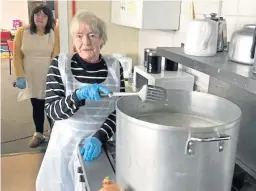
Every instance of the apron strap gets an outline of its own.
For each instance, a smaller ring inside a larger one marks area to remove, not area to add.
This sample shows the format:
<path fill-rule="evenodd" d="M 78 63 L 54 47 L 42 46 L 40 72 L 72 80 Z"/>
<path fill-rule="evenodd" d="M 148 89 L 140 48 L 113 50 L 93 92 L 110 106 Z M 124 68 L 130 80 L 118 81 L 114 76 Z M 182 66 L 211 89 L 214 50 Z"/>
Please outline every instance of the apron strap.
<path fill-rule="evenodd" d="M 108 67 L 108 70 L 110 73 L 115 82 L 119 82 L 120 80 L 120 62 L 115 58 L 111 56 L 105 55 L 102 56 L 106 63 Z M 117 88 L 119 89 L 115 91 L 118 91 L 120 90 L 120 83 L 114 83 L 116 84 L 116 88 Z"/>
<path fill-rule="evenodd" d="M 54 31 L 55 30 L 51 29 L 49 35 L 49 41 L 54 47 L 55 41 L 55 36 Z"/>
<path fill-rule="evenodd" d="M 58 66 L 61 76 L 63 84 L 65 88 L 65 89 L 73 89 L 73 83 L 69 83 L 73 75 L 71 71 L 71 59 L 73 55 L 61 53 L 59 55 L 58 62 Z M 66 96 L 71 95 L 69 94 L 73 92 L 66 92 Z M 67 87 L 67 86 L 71 86 L 68 88 Z"/>

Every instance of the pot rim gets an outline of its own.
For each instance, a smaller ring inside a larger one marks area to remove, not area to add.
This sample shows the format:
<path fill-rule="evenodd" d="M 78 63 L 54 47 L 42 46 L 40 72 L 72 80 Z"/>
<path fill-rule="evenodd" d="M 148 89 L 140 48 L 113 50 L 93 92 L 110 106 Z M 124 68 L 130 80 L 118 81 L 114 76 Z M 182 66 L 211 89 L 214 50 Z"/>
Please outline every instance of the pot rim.
<path fill-rule="evenodd" d="M 235 126 L 234 124 L 240 123 L 242 116 L 242 112 L 240 108 L 234 103 L 224 98 L 210 94 L 199 92 L 197 92 L 193 91 L 189 92 L 185 90 L 169 90 L 167 91 L 182 92 L 189 94 L 187 95 L 195 94 L 207 96 L 217 98 L 217 99 L 226 101 L 235 106 L 238 110 L 239 114 L 237 114 L 237 118 L 226 123 L 221 123 L 223 124 L 206 127 L 188 127 L 168 126 L 149 122 L 138 119 L 126 114 L 122 111 L 120 109 L 117 104 L 123 99 L 125 99 L 125 97 L 120 97 L 116 102 L 116 107 L 117 115 L 120 114 L 121 117 L 125 117 L 130 121 L 136 124 L 142 125 L 141 126 L 141 127 L 153 129 L 158 130 L 168 131 L 172 131 L 176 130 L 190 132 L 198 132 L 203 133 L 203 132 L 207 133 L 220 129 L 229 129 L 234 127 Z M 117 118 L 119 121 L 118 116 Z"/>

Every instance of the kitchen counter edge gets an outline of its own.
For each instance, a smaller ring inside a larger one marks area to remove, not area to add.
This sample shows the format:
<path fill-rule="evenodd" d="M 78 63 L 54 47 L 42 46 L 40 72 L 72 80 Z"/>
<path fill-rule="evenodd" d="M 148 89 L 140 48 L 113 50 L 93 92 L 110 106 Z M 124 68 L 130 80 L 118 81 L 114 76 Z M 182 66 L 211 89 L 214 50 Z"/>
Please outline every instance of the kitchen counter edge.
<path fill-rule="evenodd" d="M 183 65 L 196 70 L 223 81 L 231 85 L 233 85 L 246 90 L 256 95 L 256 75 L 251 72 L 252 66 L 238 63 L 232 62 L 228 60 L 228 53 L 224 51 L 216 54 L 215 56 L 207 57 L 190 56 L 184 53 L 184 49 L 179 47 L 157 47 L 157 53 L 158 55 L 179 63 Z"/>

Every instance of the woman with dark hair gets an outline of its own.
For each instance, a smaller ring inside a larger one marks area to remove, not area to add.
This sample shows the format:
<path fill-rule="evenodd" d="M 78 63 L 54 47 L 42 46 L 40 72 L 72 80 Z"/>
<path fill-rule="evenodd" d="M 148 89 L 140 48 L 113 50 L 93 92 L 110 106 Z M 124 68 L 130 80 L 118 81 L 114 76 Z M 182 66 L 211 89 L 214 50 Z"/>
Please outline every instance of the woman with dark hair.
<path fill-rule="evenodd" d="M 58 32 L 54 26 L 54 21 L 52 11 L 48 7 L 44 5 L 40 5 L 33 10 L 31 16 L 30 20 L 30 24 L 31 25 L 19 28 L 15 36 L 14 43 L 14 64 L 16 79 L 16 87 L 21 89 L 18 96 L 18 101 L 30 99 L 33 109 L 33 118 L 36 130 L 32 138 L 29 143 L 29 146 L 33 148 L 38 146 L 46 140 L 43 134 L 44 129 L 44 125 L 45 113 L 44 114 L 45 97 L 46 77 L 52 58 L 59 54 L 59 36 Z M 50 125 L 51 127 L 51 120 L 48 118 Z"/>

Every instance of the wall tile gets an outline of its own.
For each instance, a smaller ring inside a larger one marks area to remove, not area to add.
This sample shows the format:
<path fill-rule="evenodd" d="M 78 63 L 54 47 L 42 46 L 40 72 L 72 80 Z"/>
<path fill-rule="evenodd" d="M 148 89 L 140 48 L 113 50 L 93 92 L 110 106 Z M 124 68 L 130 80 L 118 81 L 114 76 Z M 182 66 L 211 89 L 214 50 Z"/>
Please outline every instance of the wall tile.
<path fill-rule="evenodd" d="M 239 5 L 237 15 L 253 16 L 256 16 L 256 0 L 239 0 Z"/>
<path fill-rule="evenodd" d="M 198 14 L 205 14 L 209 15 L 209 14 L 214 12 L 217 13 L 218 13 L 219 5 L 217 0 L 207 0 L 209 1 L 205 0 L 206 1 L 200 0 L 195 0 L 194 5 L 195 9 L 195 13 Z"/>
<path fill-rule="evenodd" d="M 222 14 L 225 15 L 231 15 L 229 16 L 233 15 L 233 16 L 237 14 L 237 12 L 239 4 L 239 0 L 224 0 L 222 10 Z"/>
<path fill-rule="evenodd" d="M 187 30 L 187 26 L 188 28 L 189 20 L 190 22 L 192 18 L 191 18 L 190 14 L 181 14 L 180 21 L 180 27 L 179 32 L 186 32 Z"/>
<path fill-rule="evenodd" d="M 175 47 L 180 47 L 181 45 L 181 43 L 185 43 L 186 39 L 186 36 L 187 32 L 178 32 L 178 31 L 174 33 L 173 38 L 172 46 Z"/>
<path fill-rule="evenodd" d="M 191 1 L 182 1 L 181 6 L 181 14 L 190 14 L 191 12 Z"/>
<path fill-rule="evenodd" d="M 237 17 L 235 16 L 226 16 L 224 15 L 225 20 L 226 18 L 227 28 L 227 39 L 229 42 L 232 34 L 236 29 L 236 25 Z"/>
<path fill-rule="evenodd" d="M 237 17 L 236 26 L 236 30 L 241 28 L 246 24 L 256 24 L 256 16 L 254 17 L 245 17 L 239 16 Z"/>
<path fill-rule="evenodd" d="M 224 19 L 226 19 L 227 25 L 235 25 L 237 21 L 237 16 L 232 16 L 224 15 Z"/>
<path fill-rule="evenodd" d="M 206 16 L 203 14 L 197 14 L 195 15 L 196 19 L 204 19 L 205 17 Z M 210 15 L 206 15 L 208 17 L 210 17 Z"/>
<path fill-rule="evenodd" d="M 139 51 L 138 64 L 142 64 L 143 60 L 144 52 L 144 48 L 155 48 L 158 46 L 164 46 L 168 47 L 172 46 L 174 32 L 172 31 L 165 31 L 147 30 L 140 30 L 139 35 Z"/>

